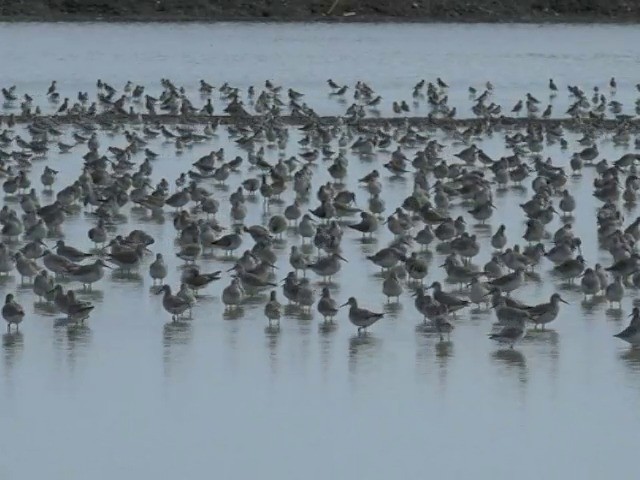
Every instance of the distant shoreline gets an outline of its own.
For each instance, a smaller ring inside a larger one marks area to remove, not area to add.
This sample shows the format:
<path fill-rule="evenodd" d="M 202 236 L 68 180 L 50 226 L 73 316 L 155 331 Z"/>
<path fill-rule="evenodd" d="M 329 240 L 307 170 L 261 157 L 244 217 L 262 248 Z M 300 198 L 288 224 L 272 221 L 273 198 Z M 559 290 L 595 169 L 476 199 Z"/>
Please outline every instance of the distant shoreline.
<path fill-rule="evenodd" d="M 0 5 L 0 22 L 152 22 L 156 23 L 177 22 L 183 23 L 254 22 L 368 23 L 553 23 L 581 24 L 598 23 L 640 24 L 640 0 L 390 0 L 136 0 L 4 0 Z"/>

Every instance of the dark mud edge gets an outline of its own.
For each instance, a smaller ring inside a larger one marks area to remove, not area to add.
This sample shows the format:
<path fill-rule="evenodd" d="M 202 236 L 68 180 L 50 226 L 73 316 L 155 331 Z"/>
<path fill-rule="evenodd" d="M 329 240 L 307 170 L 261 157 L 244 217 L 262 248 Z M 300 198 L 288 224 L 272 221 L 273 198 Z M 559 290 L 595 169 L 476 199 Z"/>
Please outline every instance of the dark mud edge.
<path fill-rule="evenodd" d="M 89 21 L 152 22 L 283 21 L 344 22 L 517 22 L 542 23 L 636 23 L 640 21 L 640 0 L 406 0 L 0 0 L 0 21 Z"/>

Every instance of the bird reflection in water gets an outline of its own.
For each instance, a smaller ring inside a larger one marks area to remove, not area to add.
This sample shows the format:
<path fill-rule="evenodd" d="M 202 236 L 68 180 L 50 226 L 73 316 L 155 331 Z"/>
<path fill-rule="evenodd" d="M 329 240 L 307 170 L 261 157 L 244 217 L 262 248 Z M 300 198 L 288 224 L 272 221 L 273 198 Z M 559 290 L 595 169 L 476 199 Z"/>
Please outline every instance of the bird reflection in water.
<path fill-rule="evenodd" d="M 622 352 L 619 356 L 633 372 L 640 373 L 640 345 L 632 345 L 627 349 Z"/>
<path fill-rule="evenodd" d="M 439 385 L 442 390 L 446 389 L 449 366 L 449 361 L 454 355 L 454 345 L 452 341 L 443 339 L 441 336 L 435 346 L 436 364 L 438 368 L 438 377 Z"/>
<path fill-rule="evenodd" d="M 507 372 L 512 373 L 517 373 L 519 382 L 522 384 L 526 384 L 528 380 L 528 375 L 525 356 L 520 351 L 508 348 L 510 349 L 502 349 L 494 351 L 491 355 L 493 361 L 497 364 L 499 364 L 505 367 Z"/>
<path fill-rule="evenodd" d="M 269 362 L 272 374 L 277 373 L 278 365 L 278 347 L 281 329 L 280 324 L 278 323 L 271 323 L 264 328 L 269 357 Z"/>
<path fill-rule="evenodd" d="M 165 376 L 170 376 L 174 367 L 179 363 L 191 341 L 193 336 L 191 321 L 172 321 L 165 324 L 163 328 L 163 352 L 164 370 Z"/>
<path fill-rule="evenodd" d="M 245 309 L 241 306 L 231 309 L 226 309 L 223 313 L 223 319 L 226 320 L 237 320 L 243 317 L 245 313 Z"/>
<path fill-rule="evenodd" d="M 327 373 L 331 358 L 331 350 L 338 324 L 331 320 L 327 320 L 319 323 L 318 327 L 319 351 L 321 364 L 323 368 L 323 373 Z"/>
<path fill-rule="evenodd" d="M 606 298 L 603 296 L 598 296 L 594 295 L 589 298 L 584 298 L 581 304 L 582 309 L 585 317 L 594 317 L 597 312 L 597 308 L 602 304 L 606 302 Z"/>
<path fill-rule="evenodd" d="M 54 322 L 54 345 L 61 354 L 62 358 L 66 357 L 68 367 L 72 372 L 76 367 L 79 360 L 83 358 L 87 351 L 92 337 L 91 329 L 85 324 L 72 322 L 66 317 L 59 317 Z"/>
<path fill-rule="evenodd" d="M 375 358 L 381 344 L 380 339 L 366 332 L 354 335 L 349 340 L 348 354 L 349 358 L 349 372 L 354 375 L 359 365 L 367 365 L 374 358 Z"/>
<path fill-rule="evenodd" d="M 549 367 L 549 374 L 551 381 L 555 382 L 559 378 L 558 365 L 558 360 L 560 356 L 560 336 L 557 331 L 550 329 L 543 330 L 539 329 L 530 329 L 522 341 L 522 343 L 533 347 L 530 353 L 539 359 L 548 361 Z"/>
<path fill-rule="evenodd" d="M 24 346 L 24 340 L 23 333 L 19 331 L 12 331 L 12 332 L 3 334 L 2 339 L 3 350 L 4 354 L 3 357 L 5 365 L 5 370 L 8 371 L 12 369 L 15 365 L 15 364 L 23 350 Z"/>
<path fill-rule="evenodd" d="M 130 271 L 119 269 L 113 271 L 111 275 L 111 279 L 118 283 L 128 283 L 143 284 L 143 276 L 139 272 L 135 271 Z"/>
<path fill-rule="evenodd" d="M 607 320 L 618 321 L 622 320 L 625 316 L 625 313 L 623 309 L 619 308 L 607 308 L 605 312 Z"/>
<path fill-rule="evenodd" d="M 383 310 L 386 315 L 387 313 L 389 317 L 396 318 L 399 316 L 402 311 L 402 307 L 403 309 L 402 303 L 398 302 L 395 302 L 391 303 L 385 303 L 383 306 Z"/>

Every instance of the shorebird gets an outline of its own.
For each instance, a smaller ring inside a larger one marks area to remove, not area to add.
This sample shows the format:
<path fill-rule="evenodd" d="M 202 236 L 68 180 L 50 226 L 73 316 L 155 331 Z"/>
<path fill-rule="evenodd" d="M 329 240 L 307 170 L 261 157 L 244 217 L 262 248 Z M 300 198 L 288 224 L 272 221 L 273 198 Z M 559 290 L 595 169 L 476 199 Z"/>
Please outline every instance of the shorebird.
<path fill-rule="evenodd" d="M 213 247 L 222 249 L 228 254 L 230 255 L 242 245 L 242 239 L 241 230 L 237 229 L 234 233 L 226 235 L 222 237 L 211 243 Z"/>
<path fill-rule="evenodd" d="M 321 296 L 317 304 L 317 309 L 319 313 L 323 316 L 325 322 L 327 321 L 332 322 L 334 317 L 338 312 L 339 308 L 335 300 L 331 296 L 329 288 L 325 286 L 323 287 Z"/>
<path fill-rule="evenodd" d="M 578 277 L 581 275 L 585 268 L 585 262 L 584 258 L 580 254 L 574 259 L 569 259 L 554 267 L 554 272 L 563 278 L 571 283 Z"/>
<path fill-rule="evenodd" d="M 279 325 L 281 314 L 282 308 L 276 297 L 276 291 L 270 291 L 270 298 L 264 308 L 264 313 L 267 318 L 270 326 L 274 320 Z"/>
<path fill-rule="evenodd" d="M 75 296 L 75 292 L 72 290 L 68 290 L 64 313 L 66 313 L 69 320 L 76 322 L 82 322 L 88 317 L 90 313 L 95 307 L 94 305 L 89 302 L 83 301 L 79 301 Z"/>
<path fill-rule="evenodd" d="M 406 262 L 406 258 L 405 254 L 396 247 L 387 247 L 380 250 L 373 255 L 365 257 L 370 260 L 375 264 L 383 269 L 387 269 L 391 268 L 397 264 L 401 260 Z"/>
<path fill-rule="evenodd" d="M 581 284 L 581 288 L 586 300 L 589 295 L 593 297 L 601 291 L 600 279 L 596 273 L 592 268 L 586 268 L 582 275 Z"/>
<path fill-rule="evenodd" d="M 352 229 L 361 232 L 363 237 L 368 234 L 371 236 L 377 231 L 378 225 L 378 221 L 375 215 L 362 211 L 364 212 L 360 212 L 361 220 L 359 223 L 353 224 L 348 224 L 347 226 Z"/>
<path fill-rule="evenodd" d="M 25 277 L 30 280 L 38 274 L 40 269 L 36 262 L 30 259 L 25 257 L 19 250 L 15 255 L 15 260 L 16 268 L 21 277 L 21 283 L 23 283 Z"/>
<path fill-rule="evenodd" d="M 331 277 L 338 273 L 341 267 L 340 261 L 348 262 L 347 260 L 338 253 L 333 253 L 327 256 L 320 257 L 314 262 L 307 265 L 308 268 L 318 275 L 324 277 L 322 278 L 331 280 Z"/>
<path fill-rule="evenodd" d="M 239 278 L 233 278 L 228 286 L 223 289 L 221 298 L 226 310 L 234 309 L 240 306 L 244 296 L 244 289 L 243 289 Z"/>
<path fill-rule="evenodd" d="M 618 334 L 614 335 L 614 337 L 619 338 L 631 344 L 635 345 L 640 344 L 640 308 L 634 306 L 632 313 L 628 317 L 632 317 L 630 322 L 628 326 Z"/>
<path fill-rule="evenodd" d="M 505 232 L 506 228 L 504 224 L 501 224 L 496 233 L 491 237 L 491 245 L 494 249 L 499 250 L 503 249 L 507 243 L 507 238 Z"/>
<path fill-rule="evenodd" d="M 624 294 L 624 287 L 622 283 L 622 277 L 616 276 L 611 284 L 607 285 L 605 289 L 605 297 L 610 305 L 617 303 L 620 309 L 622 308 L 621 302 L 623 298 Z"/>
<path fill-rule="evenodd" d="M 637 253 L 633 253 L 630 257 L 622 259 L 616 262 L 611 266 L 604 269 L 607 271 L 612 273 L 615 277 L 621 277 L 625 279 L 630 275 L 634 273 L 640 269 L 640 262 L 639 264 L 640 257 Z"/>
<path fill-rule="evenodd" d="M 443 305 L 447 307 L 448 311 L 452 313 L 465 307 L 471 303 L 469 301 L 461 299 L 453 295 L 442 290 L 441 283 L 436 281 L 428 288 L 434 290 L 433 298 L 438 302 Z"/>
<path fill-rule="evenodd" d="M 393 297 L 397 298 L 398 303 L 403 290 L 402 285 L 395 271 L 391 268 L 386 274 L 382 287 L 383 294 L 387 297 L 387 302 Z"/>
<path fill-rule="evenodd" d="M 512 324 L 506 325 L 498 332 L 489 335 L 489 338 L 497 341 L 497 342 L 509 345 L 512 350 L 515 344 L 524 338 L 526 333 L 524 320 L 519 319 L 514 321 Z"/>
<path fill-rule="evenodd" d="M 552 322 L 557 316 L 559 312 L 559 304 L 560 302 L 568 304 L 557 292 L 551 295 L 549 302 L 536 305 L 531 307 L 526 310 L 535 326 L 541 325 L 543 330 L 546 324 Z"/>
<path fill-rule="evenodd" d="M 53 278 L 48 276 L 47 270 L 41 270 L 35 277 L 33 281 L 33 291 L 38 297 L 41 302 L 44 298 L 48 302 L 50 302 L 52 298 L 51 292 L 55 286 Z"/>
<path fill-rule="evenodd" d="M 160 253 L 158 253 L 155 260 L 149 265 L 149 273 L 152 279 L 154 285 L 159 282 L 161 284 L 168 274 L 167 267 L 164 261 L 163 255 Z"/>
<path fill-rule="evenodd" d="M 10 331 L 12 325 L 16 325 L 16 329 L 19 329 L 19 325 L 23 320 L 25 315 L 24 310 L 21 305 L 16 302 L 13 294 L 7 294 L 5 298 L 5 303 L 2 309 L 2 315 L 7 323 L 7 331 Z"/>
<path fill-rule="evenodd" d="M 410 278 L 416 281 L 422 282 L 426 276 L 428 272 L 428 264 L 425 258 L 421 256 L 416 252 L 412 252 L 410 256 L 405 263 L 405 267 Z"/>
<path fill-rule="evenodd" d="M 271 282 L 252 272 L 246 271 L 242 264 L 237 263 L 237 264 L 229 270 L 235 270 L 237 277 L 241 280 L 243 287 L 250 289 L 257 289 L 264 288 L 270 286 L 275 287 L 278 285 L 272 282 Z"/>
<path fill-rule="evenodd" d="M 185 284 L 197 294 L 199 290 L 204 288 L 211 283 L 220 279 L 221 271 L 217 271 L 210 273 L 201 273 L 198 267 L 191 265 L 184 270 L 181 276 L 181 281 Z"/>
<path fill-rule="evenodd" d="M 500 277 L 489 281 L 488 284 L 492 287 L 498 288 L 503 292 L 509 294 L 513 291 L 519 288 L 523 285 L 524 281 L 524 271 L 522 268 L 518 268 L 517 270 L 513 272 Z"/>
<path fill-rule="evenodd" d="M 69 271 L 68 275 L 71 280 L 81 282 L 84 288 L 92 289 L 92 284 L 97 282 L 103 278 L 104 274 L 103 268 L 113 268 L 100 259 L 99 259 L 88 265 L 80 265 Z"/>
<path fill-rule="evenodd" d="M 349 310 L 348 317 L 352 324 L 358 327 L 358 333 L 365 332 L 367 328 L 374 324 L 384 316 L 384 313 L 376 313 L 366 309 L 358 307 L 357 301 L 354 297 L 350 297 L 347 302 L 340 306 L 343 307 L 349 305 Z"/>
<path fill-rule="evenodd" d="M 65 275 L 78 268 L 79 266 L 66 258 L 51 252 L 49 250 L 45 250 L 43 257 L 43 262 L 45 267 L 57 275 Z"/>
<path fill-rule="evenodd" d="M 190 308 L 189 302 L 179 296 L 171 294 L 171 287 L 168 285 L 164 285 L 158 290 L 157 294 L 163 294 L 162 304 L 164 309 L 171 314 L 173 320 L 175 321 L 181 318 L 184 313 Z"/>
<path fill-rule="evenodd" d="M 138 267 L 146 249 L 143 245 L 138 245 L 133 249 L 126 249 L 114 252 L 113 252 L 107 256 L 108 261 L 113 263 L 123 270 L 130 271 Z"/>
<path fill-rule="evenodd" d="M 473 303 L 479 306 L 483 304 L 488 305 L 489 301 L 488 297 L 490 293 L 490 287 L 485 282 L 481 282 L 477 277 L 471 279 L 469 294 L 469 300 Z"/>
<path fill-rule="evenodd" d="M 65 244 L 64 240 L 58 240 L 56 243 L 56 253 L 61 256 L 66 258 L 72 262 L 79 262 L 85 259 L 93 256 L 93 254 L 83 252 L 71 246 Z"/>

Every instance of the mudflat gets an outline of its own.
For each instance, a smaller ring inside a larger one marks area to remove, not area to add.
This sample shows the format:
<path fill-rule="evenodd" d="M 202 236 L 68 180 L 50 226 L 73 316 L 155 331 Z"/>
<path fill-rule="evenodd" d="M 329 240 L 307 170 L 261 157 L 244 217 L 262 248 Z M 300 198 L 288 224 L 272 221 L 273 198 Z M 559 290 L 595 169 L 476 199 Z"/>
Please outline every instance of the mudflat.
<path fill-rule="evenodd" d="M 0 20 L 63 21 L 224 21 L 228 20 L 265 21 L 394 21 L 519 22 L 633 22 L 640 20 L 640 0 L 393 0 L 28 0 L 4 0 L 0 5 Z"/>

